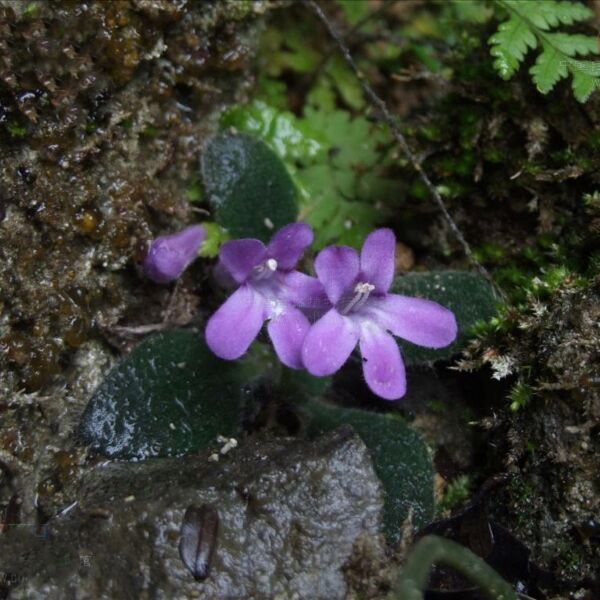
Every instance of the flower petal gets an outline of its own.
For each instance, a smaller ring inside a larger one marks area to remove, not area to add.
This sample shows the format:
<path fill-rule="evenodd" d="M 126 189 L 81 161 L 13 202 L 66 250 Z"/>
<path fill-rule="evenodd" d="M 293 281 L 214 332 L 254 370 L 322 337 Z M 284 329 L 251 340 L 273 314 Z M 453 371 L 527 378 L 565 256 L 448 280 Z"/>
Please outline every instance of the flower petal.
<path fill-rule="evenodd" d="M 370 325 L 361 329 L 360 346 L 363 363 L 363 372 L 369 388 L 377 395 L 387 400 L 397 400 L 406 393 L 406 378 L 404 364 L 397 344 L 393 338 L 381 328 Z"/>
<path fill-rule="evenodd" d="M 395 267 L 395 255 L 396 241 L 394 233 L 391 229 L 381 228 L 369 234 L 364 243 L 361 251 L 360 260 L 361 278 L 375 286 L 375 291 L 381 293 L 386 293 L 389 289 L 393 280 Z"/>
<path fill-rule="evenodd" d="M 389 330 L 395 335 L 415 344 L 431 348 L 440 348 L 448 345 L 456 339 L 457 331 L 457 323 L 453 312 L 437 303 L 429 300 L 393 294 L 388 294 L 383 297 L 370 299 L 368 309 L 379 324 Z"/>
<path fill-rule="evenodd" d="M 238 283 L 244 283 L 254 268 L 266 259 L 266 248 L 262 242 L 256 239 L 247 238 L 243 239 L 229 241 L 223 244 L 220 250 L 220 261 Z"/>
<path fill-rule="evenodd" d="M 283 313 L 269 321 L 268 326 L 268 332 L 276 352 L 279 358 L 283 364 L 291 368 L 298 369 L 302 369 L 303 365 L 301 355 L 301 350 L 306 334 L 310 327 L 310 323 L 301 311 L 296 308 L 290 306 L 285 308 Z"/>
<path fill-rule="evenodd" d="M 345 292 L 351 292 L 355 282 L 359 273 L 359 260 L 358 253 L 352 248 L 345 246 L 329 246 L 321 251 L 317 256 L 315 262 L 315 269 L 318 277 L 324 287 L 328 297 L 332 304 L 336 304 Z"/>
<path fill-rule="evenodd" d="M 171 235 L 158 237 L 152 243 L 143 263 L 144 272 L 147 277 L 158 283 L 166 283 L 177 279 L 197 256 L 200 247 L 205 238 L 205 229 L 200 225 L 193 225 Z"/>
<path fill-rule="evenodd" d="M 313 242 L 314 236 L 311 227 L 303 223 L 292 223 L 285 226 L 276 233 L 267 247 L 268 255 L 276 260 L 278 264 L 278 268 L 282 270 L 289 270 L 293 269 L 304 251 Z"/>
<path fill-rule="evenodd" d="M 259 333 L 265 318 L 265 309 L 263 297 L 257 293 L 249 286 L 245 285 L 238 288 L 218 310 L 212 315 L 207 324 L 206 331 L 206 341 L 211 350 L 222 359 L 234 360 L 242 356 Z"/>
<path fill-rule="evenodd" d="M 332 306 L 320 281 L 316 278 L 307 275 L 298 271 L 292 271 L 282 275 L 281 282 L 281 290 L 283 298 L 295 306 L 312 310 L 322 311 L 322 315 Z"/>
<path fill-rule="evenodd" d="M 304 366 L 312 375 L 323 376 L 330 375 L 336 371 L 345 363 L 358 341 L 358 331 L 355 325 L 349 318 L 341 316 L 335 309 L 331 309 L 311 327 L 306 335 L 302 349 L 302 357 Z"/>
<path fill-rule="evenodd" d="M 232 276 L 229 271 L 224 265 L 220 259 L 214 267 L 212 273 L 214 279 L 218 286 L 222 287 L 223 289 L 231 291 L 238 288 L 238 284 Z"/>

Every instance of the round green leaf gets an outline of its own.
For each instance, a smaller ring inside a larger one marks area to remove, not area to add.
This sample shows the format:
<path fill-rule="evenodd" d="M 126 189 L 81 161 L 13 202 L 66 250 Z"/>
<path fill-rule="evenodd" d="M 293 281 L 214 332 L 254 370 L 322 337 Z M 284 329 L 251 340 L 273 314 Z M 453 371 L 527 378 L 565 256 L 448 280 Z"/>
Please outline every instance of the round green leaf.
<path fill-rule="evenodd" d="M 273 151 L 263 142 L 248 135 L 227 133 L 218 135 L 210 140 L 204 150 L 201 162 L 203 182 L 209 201 L 215 210 L 216 220 L 227 229 L 233 238 L 252 237 L 267 241 L 277 229 L 296 220 L 298 211 L 296 200 L 296 190 L 292 180 L 283 163 Z"/>
<path fill-rule="evenodd" d="M 142 342 L 113 368 L 95 392 L 84 412 L 80 425 L 80 434 L 94 449 L 110 457 L 143 459 L 149 457 L 179 455 L 196 451 L 210 444 L 218 434 L 231 435 L 238 431 L 242 414 L 241 373 L 237 364 L 220 360 L 208 348 L 200 334 L 189 331 L 177 330 L 157 334 Z"/>

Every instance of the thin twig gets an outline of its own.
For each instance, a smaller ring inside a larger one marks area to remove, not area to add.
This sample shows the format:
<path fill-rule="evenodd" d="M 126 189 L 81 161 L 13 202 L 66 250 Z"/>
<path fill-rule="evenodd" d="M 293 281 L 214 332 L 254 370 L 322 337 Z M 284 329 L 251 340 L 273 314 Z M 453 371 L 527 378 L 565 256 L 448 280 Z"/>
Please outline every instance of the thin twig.
<path fill-rule="evenodd" d="M 331 36 L 335 41 L 344 59 L 359 81 L 365 94 L 373 105 L 381 112 L 395 139 L 419 176 L 438 206 L 452 232 L 462 247 L 465 254 L 474 267 L 489 281 L 494 284 L 492 277 L 485 267 L 477 261 L 468 243 L 447 209 L 441 195 L 433 184 L 419 161 L 413 153 L 395 120 L 384 101 L 377 94 L 366 80 L 363 73 L 358 68 L 348 48 L 340 35 L 315 0 L 305 0 L 325 26 Z"/>
<path fill-rule="evenodd" d="M 349 41 L 353 35 L 359 31 L 363 26 L 373 19 L 384 13 L 389 8 L 389 4 L 383 2 L 382 6 L 375 10 L 370 12 L 353 25 L 346 33 L 340 34 L 340 39 L 345 39 Z M 321 58 L 319 63 L 314 70 L 310 77 L 310 81 L 307 87 L 309 89 L 323 72 L 329 61 L 338 49 L 334 39 L 334 43 L 330 45 L 330 47 L 326 49 Z"/>

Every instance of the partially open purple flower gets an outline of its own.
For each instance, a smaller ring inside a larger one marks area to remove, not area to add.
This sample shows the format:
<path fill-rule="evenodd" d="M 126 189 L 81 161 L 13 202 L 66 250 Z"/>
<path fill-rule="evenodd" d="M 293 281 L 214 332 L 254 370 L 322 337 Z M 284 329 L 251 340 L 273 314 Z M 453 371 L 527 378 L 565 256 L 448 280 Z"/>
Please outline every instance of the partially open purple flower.
<path fill-rule="evenodd" d="M 457 332 L 456 319 L 451 311 L 432 301 L 387 293 L 393 280 L 394 270 L 395 236 L 390 229 L 379 229 L 370 234 L 365 241 L 360 256 L 352 247 L 332 246 L 321 251 L 315 261 L 317 275 L 325 289 L 332 307 L 310 329 L 306 335 L 302 349 L 303 364 L 310 373 L 317 376 L 327 376 L 338 370 L 346 361 L 358 342 L 362 356 L 364 377 L 371 390 L 384 399 L 394 400 L 404 396 L 406 389 L 406 379 L 404 366 L 398 346 L 390 333 L 422 346 L 436 348 L 447 346 L 455 339 Z"/>
<path fill-rule="evenodd" d="M 193 225 L 171 235 L 158 237 L 152 243 L 143 263 L 144 274 L 156 283 L 167 283 L 177 279 L 197 256 L 200 247 L 205 238 L 205 229 L 200 225 Z"/>
<path fill-rule="evenodd" d="M 206 329 L 206 340 L 208 345 L 217 356 L 230 360 L 236 359 L 243 355 L 258 334 L 265 320 L 269 320 L 268 332 L 280 360 L 286 365 L 293 368 L 302 368 L 301 348 L 304 337 L 310 326 L 308 319 L 298 307 L 313 307 L 316 300 L 324 296 L 323 288 L 317 279 L 293 270 L 303 252 L 313 241 L 313 232 L 307 224 L 293 223 L 284 227 L 275 234 L 268 246 L 256 239 L 243 239 L 226 242 L 220 249 L 220 265 L 226 269 L 239 285 L 237 289 L 209 320 Z"/>

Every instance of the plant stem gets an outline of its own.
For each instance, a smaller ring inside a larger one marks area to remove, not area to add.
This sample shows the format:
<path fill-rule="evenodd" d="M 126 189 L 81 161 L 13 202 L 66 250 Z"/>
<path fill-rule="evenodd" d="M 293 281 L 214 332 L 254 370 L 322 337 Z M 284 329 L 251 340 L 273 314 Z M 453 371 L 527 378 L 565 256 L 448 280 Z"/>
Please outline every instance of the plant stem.
<path fill-rule="evenodd" d="M 517 595 L 511 586 L 484 561 L 466 548 L 452 541 L 436 536 L 431 535 L 422 538 L 414 547 L 410 554 L 401 574 L 393 586 L 387 600 L 422 600 L 430 572 L 435 562 L 441 562 L 465 575 L 493 600 L 517 600 Z"/>

